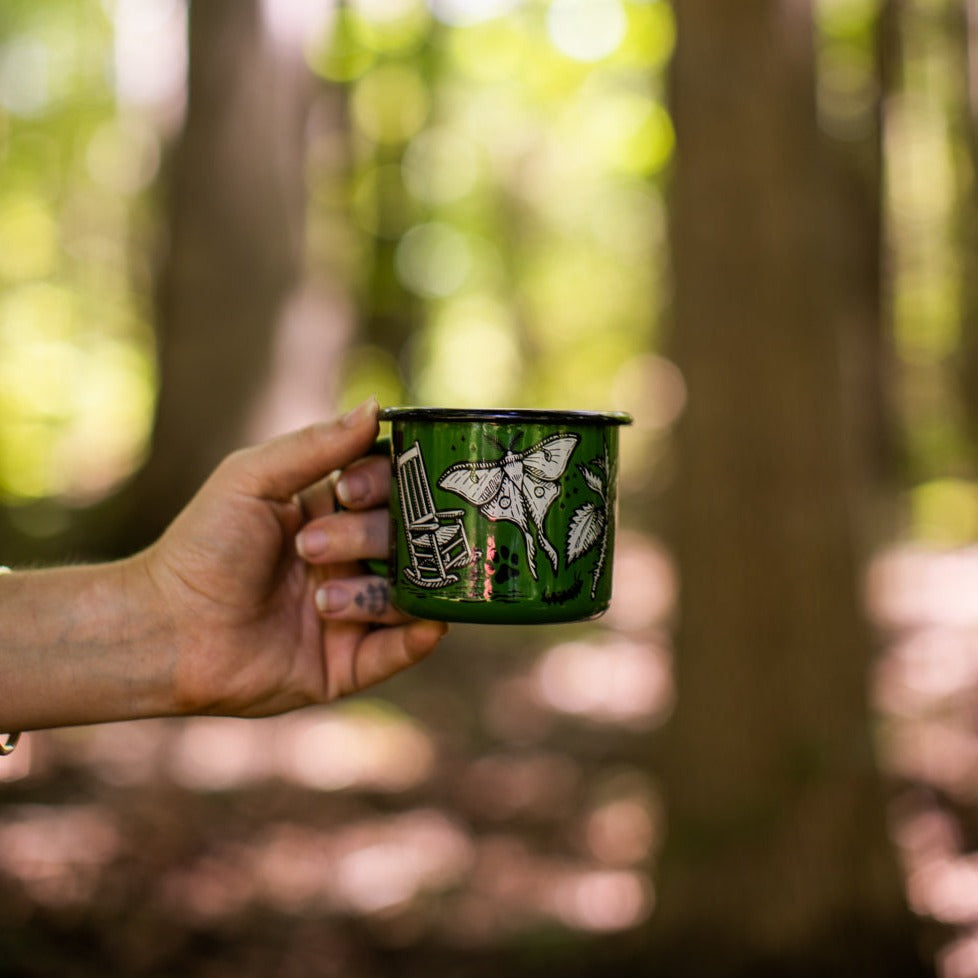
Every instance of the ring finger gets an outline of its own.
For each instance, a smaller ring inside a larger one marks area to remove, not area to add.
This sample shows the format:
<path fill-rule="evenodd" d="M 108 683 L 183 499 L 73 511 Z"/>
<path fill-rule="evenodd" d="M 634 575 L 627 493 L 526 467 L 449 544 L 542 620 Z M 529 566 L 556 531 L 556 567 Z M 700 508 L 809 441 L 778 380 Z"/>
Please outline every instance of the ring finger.
<path fill-rule="evenodd" d="M 331 620 L 358 621 L 389 625 L 403 624 L 411 619 L 391 606 L 389 585 L 385 578 L 373 576 L 330 578 L 319 585 L 315 597 L 317 608 L 322 616 Z"/>

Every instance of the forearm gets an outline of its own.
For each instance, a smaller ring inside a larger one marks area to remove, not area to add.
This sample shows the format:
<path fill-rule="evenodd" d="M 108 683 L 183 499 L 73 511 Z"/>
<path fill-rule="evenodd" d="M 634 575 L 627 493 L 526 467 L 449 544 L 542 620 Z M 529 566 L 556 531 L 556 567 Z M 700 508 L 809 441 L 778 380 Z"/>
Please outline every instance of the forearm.
<path fill-rule="evenodd" d="M 175 645 L 173 631 L 163 610 L 151 598 L 152 588 L 139 557 L 114 563 L 0 574 L 0 730 L 23 730 L 173 714 L 174 710 Z"/>

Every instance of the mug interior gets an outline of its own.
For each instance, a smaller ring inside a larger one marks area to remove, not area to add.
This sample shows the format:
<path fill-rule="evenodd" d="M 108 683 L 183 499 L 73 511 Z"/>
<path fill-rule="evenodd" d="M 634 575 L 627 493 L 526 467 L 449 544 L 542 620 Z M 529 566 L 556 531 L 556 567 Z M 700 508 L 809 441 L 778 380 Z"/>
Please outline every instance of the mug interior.
<path fill-rule="evenodd" d="M 632 416 L 625 412 L 608 412 L 540 409 L 511 409 L 489 408 L 483 409 L 406 406 L 382 408 L 379 415 L 381 421 L 408 420 L 412 421 L 544 425 L 582 425 L 628 425 L 632 423 Z"/>

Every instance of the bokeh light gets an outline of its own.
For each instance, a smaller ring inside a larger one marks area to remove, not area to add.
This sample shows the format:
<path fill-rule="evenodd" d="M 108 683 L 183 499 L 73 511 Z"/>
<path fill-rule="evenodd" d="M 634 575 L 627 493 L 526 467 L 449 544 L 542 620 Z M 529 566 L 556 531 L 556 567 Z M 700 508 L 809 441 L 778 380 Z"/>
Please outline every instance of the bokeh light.
<path fill-rule="evenodd" d="M 357 82 L 352 98 L 352 111 L 358 127 L 365 135 L 379 143 L 404 143 L 419 131 L 427 118 L 429 110 L 429 94 L 417 72 L 411 65 L 400 63 L 389 63 L 377 67 Z"/>
<path fill-rule="evenodd" d="M 423 401 L 433 403 L 442 400 L 448 405 L 479 406 L 512 403 L 519 395 L 522 377 L 521 354 L 510 312 L 503 303 L 483 294 L 474 294 L 445 305 L 422 336 L 415 352 L 417 362 L 416 387 Z"/>
<path fill-rule="evenodd" d="M 596 61 L 613 53 L 621 43 L 626 33 L 627 19 L 622 3 L 618 0 L 552 0 L 548 8 L 548 27 L 551 39 L 557 48 L 570 57 L 586 62 Z"/>
<path fill-rule="evenodd" d="M 439 222 L 432 222 L 412 227 L 399 242 L 397 253 L 397 269 L 404 285 L 416 294 L 432 298 L 446 297 L 462 288 L 471 274 L 473 262 L 472 251 L 468 237 L 460 231 L 447 224 Z"/>
<path fill-rule="evenodd" d="M 0 131 L 0 460 L 0 496 L 11 502 L 59 498 L 74 505 L 93 501 L 116 487 L 142 460 L 147 445 L 155 395 L 155 359 L 140 259 L 133 248 L 136 216 L 157 175 L 161 157 L 161 119 L 174 120 L 173 101 L 182 99 L 186 19 L 183 4 L 162 0 L 123 0 L 87 10 L 73 8 L 67 21 L 55 11 L 19 6 L 0 45 L 0 103 L 12 114 Z M 146 31 L 156 32 L 148 49 Z M 164 83 L 156 69 L 169 71 Z M 134 46 L 144 53 L 133 61 Z"/>
<path fill-rule="evenodd" d="M 112 0 L 111 9 L 114 31 L 114 83 L 117 96 L 122 104 L 145 108 L 167 119 L 170 125 L 176 125 L 181 118 L 186 96 L 186 76 L 188 64 L 187 37 L 187 6 L 180 0 Z"/>
<path fill-rule="evenodd" d="M 556 645 L 542 657 L 536 672 L 537 689 L 543 701 L 556 710 L 600 723 L 633 724 L 642 729 L 662 723 L 672 703 L 671 669 L 666 649 L 654 643 L 643 643 L 617 638 L 594 643 L 570 642 Z"/>
<path fill-rule="evenodd" d="M 510 11 L 519 4 L 521 0 L 429 0 L 429 6 L 436 17 L 447 24 L 457 27 L 470 26 L 499 16 Z"/>

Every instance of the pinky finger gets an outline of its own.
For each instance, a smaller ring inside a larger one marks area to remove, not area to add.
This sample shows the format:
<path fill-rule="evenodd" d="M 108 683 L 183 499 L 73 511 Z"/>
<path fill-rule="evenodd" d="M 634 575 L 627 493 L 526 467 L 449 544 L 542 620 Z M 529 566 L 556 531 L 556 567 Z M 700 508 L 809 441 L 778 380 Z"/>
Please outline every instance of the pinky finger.
<path fill-rule="evenodd" d="M 377 684 L 421 661 L 431 653 L 447 632 L 448 627 L 445 623 L 429 621 L 414 621 L 397 627 L 374 630 L 366 633 L 353 651 L 352 667 L 348 674 L 349 687 L 335 690 L 338 696 L 348 695 Z"/>

